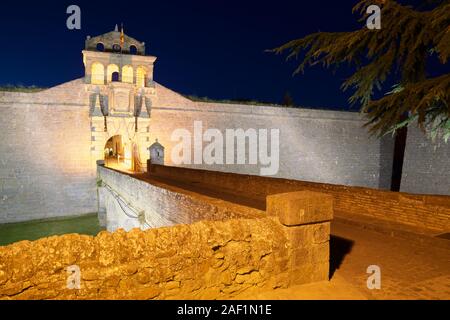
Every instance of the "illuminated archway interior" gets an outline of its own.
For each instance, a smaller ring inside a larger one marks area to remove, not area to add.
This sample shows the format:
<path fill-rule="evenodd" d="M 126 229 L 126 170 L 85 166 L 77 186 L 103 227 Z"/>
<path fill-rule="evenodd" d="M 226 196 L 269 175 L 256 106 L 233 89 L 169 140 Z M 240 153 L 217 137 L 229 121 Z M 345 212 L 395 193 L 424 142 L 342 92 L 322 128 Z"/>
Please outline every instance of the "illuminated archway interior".
<path fill-rule="evenodd" d="M 132 151 L 132 145 L 131 141 L 127 141 L 120 135 L 115 135 L 108 140 L 105 145 L 104 152 L 105 165 L 108 167 L 117 169 L 122 170 L 131 170 L 133 166 Z"/>

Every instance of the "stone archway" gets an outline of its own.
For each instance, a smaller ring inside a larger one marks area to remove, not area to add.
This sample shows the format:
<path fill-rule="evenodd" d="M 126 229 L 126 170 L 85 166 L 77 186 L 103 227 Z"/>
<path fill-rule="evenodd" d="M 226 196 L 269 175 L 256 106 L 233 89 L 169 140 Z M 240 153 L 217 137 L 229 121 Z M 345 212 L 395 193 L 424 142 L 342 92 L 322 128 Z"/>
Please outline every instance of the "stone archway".
<path fill-rule="evenodd" d="M 124 171 L 128 171 L 139 172 L 143 170 L 143 165 L 140 158 L 139 151 L 139 147 L 136 142 L 131 139 L 127 138 L 122 135 L 113 135 L 106 141 L 103 154 L 104 156 L 105 166 L 119 170 Z"/>
<path fill-rule="evenodd" d="M 115 166 L 118 170 L 130 172 L 142 172 L 146 171 L 146 166 L 149 155 L 148 148 L 150 144 L 150 119 L 145 111 L 138 118 L 138 129 L 136 129 L 136 118 L 132 115 L 112 112 L 111 105 L 111 100 L 107 96 L 108 109 L 109 113 L 107 117 L 97 115 L 93 115 L 91 119 L 91 154 L 92 164 L 95 169 L 98 160 L 104 160 L 105 166 Z M 120 146 L 119 148 L 115 147 L 118 141 Z M 110 156 L 110 149 L 112 149 L 112 156 Z"/>
<path fill-rule="evenodd" d="M 104 155 L 105 165 L 108 167 L 117 169 L 122 170 L 132 170 L 132 144 L 128 141 L 126 141 L 122 135 L 113 135 L 106 141 L 104 149 Z"/>

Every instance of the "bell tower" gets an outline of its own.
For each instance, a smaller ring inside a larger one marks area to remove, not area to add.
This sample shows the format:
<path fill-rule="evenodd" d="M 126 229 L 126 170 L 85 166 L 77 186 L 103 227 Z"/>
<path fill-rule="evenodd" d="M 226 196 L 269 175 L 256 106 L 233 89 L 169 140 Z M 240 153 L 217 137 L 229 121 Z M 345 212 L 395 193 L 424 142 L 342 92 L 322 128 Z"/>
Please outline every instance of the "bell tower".
<path fill-rule="evenodd" d="M 125 34 L 122 26 L 120 32 L 117 25 L 113 31 L 94 37 L 88 36 L 85 42 L 85 48 L 82 52 L 85 69 L 84 83 L 89 96 L 92 137 L 91 153 L 94 160 L 103 160 L 105 144 L 112 136 L 121 136 L 124 143 L 124 148 L 126 155 L 119 155 L 128 163 L 133 163 L 133 170 L 139 170 L 140 165 L 144 168 L 148 157 L 149 135 L 149 130 L 152 104 L 156 96 L 155 84 L 153 80 L 153 71 L 156 57 L 145 54 L 145 44 Z M 129 158 L 131 153 L 132 159 L 126 159 L 127 154 Z"/>

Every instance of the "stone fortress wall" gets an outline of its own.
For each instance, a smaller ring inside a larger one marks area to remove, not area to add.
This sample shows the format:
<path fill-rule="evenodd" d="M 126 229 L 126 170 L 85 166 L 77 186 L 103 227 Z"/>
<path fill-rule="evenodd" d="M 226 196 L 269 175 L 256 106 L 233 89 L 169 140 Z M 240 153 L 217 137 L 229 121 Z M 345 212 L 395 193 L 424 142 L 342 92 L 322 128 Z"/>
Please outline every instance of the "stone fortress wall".
<path fill-rule="evenodd" d="M 95 181 L 95 166 L 91 161 L 91 135 L 89 111 L 87 97 L 79 80 L 36 93 L 24 93 L 0 92 L 0 222 L 13 222 L 36 219 L 74 215 L 97 211 L 97 197 Z"/>
<path fill-rule="evenodd" d="M 366 129 L 362 128 L 364 120 L 359 113 L 321 110 L 287 108 L 267 106 L 193 102 L 163 87 L 159 87 L 158 102 L 152 109 L 151 132 L 151 141 L 157 139 L 165 148 L 165 164 L 172 165 L 171 157 L 172 149 L 178 142 L 169 141 L 175 129 L 184 128 L 194 133 L 194 121 L 201 121 L 204 129 L 211 128 L 219 129 L 224 137 L 226 129 L 268 129 L 280 129 L 280 167 L 275 177 L 377 188 L 390 188 L 391 166 L 385 163 L 392 163 L 393 142 L 388 139 L 381 140 L 369 137 Z M 210 170 L 259 175 L 262 165 L 231 165 L 209 164 L 195 165 L 183 165 L 183 166 Z M 224 142 L 224 155 L 226 146 Z"/>
<path fill-rule="evenodd" d="M 96 172 L 96 160 L 101 160 L 102 145 L 109 136 L 102 133 L 101 123 L 93 125 L 91 116 L 93 105 L 83 79 L 78 79 L 38 93 L 22 93 L 0 92 L 0 126 L 1 130 L 0 149 L 0 223 L 89 213 L 97 211 Z M 165 147 L 166 164 L 171 165 L 171 151 L 178 142 L 170 141 L 173 130 L 181 128 L 192 130 L 194 121 L 202 121 L 204 129 L 216 128 L 223 132 L 227 129 L 280 129 L 280 165 L 277 177 L 317 182 L 386 189 L 390 186 L 393 143 L 389 137 L 380 140 L 369 136 L 363 125 L 365 121 L 359 113 L 232 104 L 194 102 L 155 82 L 155 94 L 151 103 L 151 114 L 149 119 L 139 119 L 146 124 L 140 128 L 139 137 L 141 162 L 145 163 L 148 157 L 146 150 L 156 139 Z M 403 190 L 410 192 L 448 194 L 449 176 L 446 167 L 450 146 L 442 145 L 436 150 L 423 141 L 419 133 L 412 132 L 406 152 Z M 190 165 L 190 167 L 247 174 L 259 174 L 260 165 L 204 165 Z"/>
<path fill-rule="evenodd" d="M 401 185 L 401 191 L 407 192 L 429 194 L 435 194 L 450 195 L 450 141 L 447 143 L 441 140 L 431 144 L 430 141 L 417 127 L 412 127 L 408 129 L 408 134 L 406 144 L 405 157 Z"/>

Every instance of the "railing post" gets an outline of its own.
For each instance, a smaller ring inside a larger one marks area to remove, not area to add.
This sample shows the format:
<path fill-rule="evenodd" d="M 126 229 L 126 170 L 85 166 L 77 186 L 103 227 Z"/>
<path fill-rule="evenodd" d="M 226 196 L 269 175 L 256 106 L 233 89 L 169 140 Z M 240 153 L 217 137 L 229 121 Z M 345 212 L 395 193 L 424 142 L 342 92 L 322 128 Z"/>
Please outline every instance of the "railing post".
<path fill-rule="evenodd" d="M 267 214 L 277 220 L 283 227 L 288 242 L 289 266 L 289 279 L 290 285 L 300 284 L 319 281 L 329 280 L 329 256 L 330 222 L 333 217 L 333 197 L 327 194 L 309 191 L 300 191 L 287 193 L 271 195 L 267 196 Z"/>

